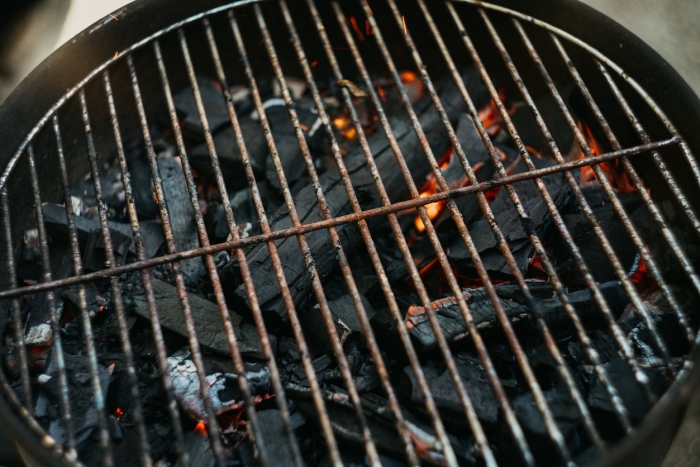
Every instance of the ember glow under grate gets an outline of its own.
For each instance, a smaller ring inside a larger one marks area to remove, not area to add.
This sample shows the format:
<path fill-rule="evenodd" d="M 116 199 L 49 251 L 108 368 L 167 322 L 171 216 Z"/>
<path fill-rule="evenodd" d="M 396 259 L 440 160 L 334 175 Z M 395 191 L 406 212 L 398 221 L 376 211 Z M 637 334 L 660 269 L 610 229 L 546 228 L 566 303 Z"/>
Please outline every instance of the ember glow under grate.
<path fill-rule="evenodd" d="M 28 135 L 0 179 L 9 288 L 0 291 L 8 309 L 0 381 L 5 397 L 45 446 L 69 465 L 378 465 L 576 465 L 596 459 L 626 436 L 634 436 L 644 417 L 679 375 L 696 338 L 694 315 L 700 290 L 693 237 L 700 231 L 698 218 L 663 157 L 682 158 L 697 182 L 700 175 L 694 156 L 671 122 L 641 87 L 605 56 L 557 28 L 499 6 L 467 1 L 438 4 L 450 22 L 438 25 L 424 0 L 413 1 L 408 18 L 394 1 L 290 5 L 282 1 L 229 4 L 173 25 L 121 52 L 65 94 Z M 13 196 L 10 181 L 26 172 L 31 188 L 36 222 L 19 237 L 11 224 Z M 43 193 L 37 165 L 56 162 L 61 192 Z M 657 119 L 652 133 L 637 115 L 640 104 Z M 86 157 L 85 173 L 72 173 L 73 158 Z M 430 37 L 412 37 L 412 25 L 420 23 Z M 424 57 L 422 41 L 430 41 L 435 57 Z M 438 57 L 444 68 L 435 73 L 429 65 Z M 478 39 L 468 31 L 476 21 L 481 29 Z M 63 137 L 79 130 L 83 141 Z M 586 81 L 577 67 L 584 56 Z M 630 134 L 618 135 L 622 121 Z"/>

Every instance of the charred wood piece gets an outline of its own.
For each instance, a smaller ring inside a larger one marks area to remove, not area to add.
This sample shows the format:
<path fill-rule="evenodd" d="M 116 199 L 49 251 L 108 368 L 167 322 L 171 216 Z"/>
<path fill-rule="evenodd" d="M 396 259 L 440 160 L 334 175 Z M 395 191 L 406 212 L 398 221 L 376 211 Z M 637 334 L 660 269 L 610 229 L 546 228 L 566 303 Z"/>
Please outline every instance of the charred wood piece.
<path fill-rule="evenodd" d="M 555 335 L 563 337 L 573 332 L 574 328 L 558 297 L 554 298 L 553 289 L 547 282 L 531 282 L 532 288 L 540 288 L 539 293 L 535 296 L 540 313 Z M 468 335 L 467 328 L 456 301 L 453 296 L 433 302 L 433 309 L 437 315 L 442 330 L 449 343 L 463 339 Z M 530 325 L 533 315 L 525 304 L 525 300 L 516 285 L 504 284 L 495 287 L 502 306 L 512 323 L 516 325 L 516 329 Z M 480 330 L 493 329 L 501 327 L 492 304 L 484 289 L 464 289 L 466 301 L 474 320 L 474 325 Z M 412 337 L 422 350 L 429 350 L 436 346 L 435 336 L 423 308 L 419 306 L 410 307 L 406 317 L 406 323 Z M 568 294 L 569 300 L 587 327 L 603 324 L 602 316 L 589 290 L 586 289 Z M 618 282 L 612 281 L 598 286 L 614 314 L 621 314 L 629 300 Z M 541 299 L 543 295 L 551 298 Z"/>
<path fill-rule="evenodd" d="M 64 206 L 47 202 L 42 207 L 45 225 L 53 240 L 68 244 L 69 240 L 66 212 Z M 162 226 L 160 222 L 151 220 L 139 222 L 146 257 L 151 258 L 157 254 L 164 242 L 164 237 L 162 231 Z M 101 232 L 100 222 L 97 216 L 85 215 L 87 216 L 74 216 L 74 221 L 80 244 L 86 246 L 93 231 Z M 111 238 L 132 237 L 132 225 L 108 221 Z M 135 246 L 129 245 L 129 253 L 136 255 Z M 115 247 L 120 248 L 121 243 L 115 243 Z M 104 241 L 100 239 L 104 251 Z M 120 254 L 119 250 L 114 253 Z"/>
<path fill-rule="evenodd" d="M 506 189 L 502 188 L 498 193 L 491 207 L 501 231 L 506 239 L 521 272 L 525 273 L 534 254 L 534 247 L 510 198 Z M 468 229 L 486 269 L 495 276 L 510 277 L 511 272 L 499 247 L 496 239 L 486 218 L 481 218 L 469 225 Z M 541 239 L 544 235 L 552 222 L 549 212 L 533 181 L 527 180 L 513 185 L 528 216 L 528 222 Z M 542 178 L 556 206 L 560 211 L 565 208 L 573 198 L 562 174 L 554 174 Z M 449 249 L 448 258 L 464 273 L 469 275 L 474 273 L 474 268 L 470 254 L 461 238 L 457 238 Z M 549 161 L 543 160 L 533 157 L 533 162 L 537 168 L 542 168 L 553 164 Z M 526 172 L 525 164 L 521 162 L 516 172 Z"/>
<path fill-rule="evenodd" d="M 368 394 L 362 401 L 362 406 L 376 445 L 379 451 L 393 457 L 404 458 L 405 450 L 400 437 L 396 430 L 395 422 L 385 400 L 380 397 Z M 340 440 L 359 447 L 364 446 L 361 427 L 354 408 L 349 401 L 346 394 L 323 391 L 326 408 L 334 431 Z M 414 444 L 416 453 L 422 461 L 435 465 L 444 465 L 445 460 L 441 452 L 440 444 L 432 428 L 419 420 L 409 412 L 404 410 L 403 415 L 406 421 L 405 428 Z M 475 465 L 477 461 L 475 457 L 476 452 L 473 437 L 461 432 L 459 437 L 448 435 L 450 442 L 461 465 Z M 319 422 L 309 389 L 293 386 L 286 389 L 287 396 L 298 404 L 301 411 L 312 420 Z"/>
<path fill-rule="evenodd" d="M 159 158 L 158 163 L 159 170 L 162 181 L 163 191 L 167 205 L 172 231 L 178 251 L 185 251 L 199 248 L 200 245 L 195 218 L 185 181 L 184 174 L 180 163 L 173 158 Z M 203 271 L 203 261 L 201 257 L 180 261 L 181 268 L 189 284 L 196 284 Z"/>
<path fill-rule="evenodd" d="M 189 293 L 189 299 L 195 323 L 198 338 L 201 345 L 222 354 L 230 355 L 227 338 L 222 330 L 222 325 L 217 304 Z M 152 281 L 161 326 L 186 338 L 187 332 L 182 315 L 182 307 L 176 288 L 164 282 L 157 280 Z M 229 311 L 229 316 L 237 338 L 239 350 L 242 356 L 264 359 L 263 351 L 255 327 L 249 324 L 239 315 Z M 133 299 L 135 306 L 134 310 L 141 318 L 150 319 L 150 317 L 145 297 L 142 291 L 134 294 Z"/>

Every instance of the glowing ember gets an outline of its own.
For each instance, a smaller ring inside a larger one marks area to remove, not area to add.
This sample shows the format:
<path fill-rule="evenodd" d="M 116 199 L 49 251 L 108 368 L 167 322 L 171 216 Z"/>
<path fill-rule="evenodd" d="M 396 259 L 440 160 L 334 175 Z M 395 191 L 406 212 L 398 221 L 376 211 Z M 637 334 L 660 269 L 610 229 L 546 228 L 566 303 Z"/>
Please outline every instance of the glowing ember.
<path fill-rule="evenodd" d="M 635 189 L 630 182 L 628 176 L 619 160 L 615 160 L 608 162 L 604 162 L 599 165 L 604 173 L 606 178 L 611 184 L 617 193 L 633 193 Z M 584 136 L 586 143 L 595 157 L 605 152 L 595 139 L 589 127 L 581 122 L 578 122 L 578 127 Z M 596 176 L 593 168 L 589 166 L 585 166 L 580 169 L 580 176 L 581 184 L 585 184 L 596 180 Z M 569 159 L 573 160 L 584 159 L 585 155 L 581 149 L 577 147 L 577 152 Z"/>
<path fill-rule="evenodd" d="M 350 119 L 344 116 L 339 116 L 335 118 L 334 117 L 333 122 L 334 126 L 338 129 L 343 136 L 348 139 L 353 139 L 356 135 L 356 131 Z"/>
<path fill-rule="evenodd" d="M 194 428 L 196 432 L 198 432 L 204 436 L 206 437 L 208 436 L 205 423 L 200 422 L 196 424 L 195 428 Z"/>
<path fill-rule="evenodd" d="M 425 197 L 438 193 L 437 182 L 434 174 L 430 174 L 427 181 L 420 194 L 420 197 Z M 446 204 L 443 200 L 438 202 L 425 205 L 425 208 L 430 219 L 433 220 L 439 216 L 441 212 L 445 209 Z M 450 161 L 452 154 L 451 147 L 443 158 L 440 164 L 441 171 L 450 165 Z M 425 225 L 418 214 L 415 219 L 414 224 L 418 232 L 421 233 L 425 231 Z"/>
<path fill-rule="evenodd" d="M 358 25 L 358 24 L 354 15 L 350 17 L 350 21 L 349 21 L 352 27 L 356 33 L 360 41 L 364 41 L 365 37 Z"/>
<path fill-rule="evenodd" d="M 478 115 L 484 126 L 487 132 L 490 136 L 494 136 L 501 130 L 503 122 L 497 105 L 495 101 L 491 100 L 489 104 L 478 111 Z M 502 89 L 498 90 L 499 99 L 505 106 L 505 96 Z M 505 107 L 508 115 L 514 114 L 516 110 L 514 107 Z"/>
<path fill-rule="evenodd" d="M 123 410 L 121 408 L 117 407 L 114 411 L 114 415 L 116 419 L 116 420 L 120 420 L 124 414 Z"/>

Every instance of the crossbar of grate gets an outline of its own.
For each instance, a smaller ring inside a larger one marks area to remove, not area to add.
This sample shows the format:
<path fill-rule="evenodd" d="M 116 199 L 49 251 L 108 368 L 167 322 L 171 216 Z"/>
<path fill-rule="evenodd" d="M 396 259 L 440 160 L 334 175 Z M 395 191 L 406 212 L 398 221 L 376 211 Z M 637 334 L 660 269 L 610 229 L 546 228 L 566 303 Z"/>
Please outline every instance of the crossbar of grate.
<path fill-rule="evenodd" d="M 624 156 L 628 157 L 644 154 L 650 151 L 670 146 L 681 145 L 682 140 L 676 136 L 668 139 L 611 152 L 597 156 L 593 159 L 581 159 L 567 162 L 563 164 L 509 175 L 467 186 L 439 192 L 428 196 L 397 202 L 390 205 L 365 210 L 360 213 L 353 213 L 307 224 L 301 226 L 278 230 L 263 234 L 233 240 L 214 245 L 178 252 L 88 273 L 81 276 L 72 276 L 64 279 L 47 281 L 21 287 L 12 287 L 6 290 L 0 291 L 0 299 L 6 299 L 93 281 L 170 263 L 250 246 L 314 231 L 382 216 L 464 196 L 523 181 L 616 160 Z"/>
<path fill-rule="evenodd" d="M 516 181 L 534 179 L 561 233 L 575 254 L 576 246 L 566 232 L 557 211 L 548 200 L 548 195 L 539 177 L 562 171 L 570 181 L 572 168 L 591 166 L 605 189 L 605 176 L 600 171 L 599 162 L 620 159 L 657 222 L 667 229 L 641 181 L 626 157 L 652 150 L 653 158 L 696 229 L 698 221 L 670 173 L 664 172 L 663 162 L 655 150 L 666 146 L 679 144 L 686 155 L 691 152 L 667 119 L 662 119 L 673 135 L 672 139 L 652 143 L 602 64 L 598 64 L 624 111 L 635 127 L 644 145 L 623 150 L 607 126 L 606 122 L 555 35 L 551 35 L 571 72 L 605 130 L 615 152 L 593 158 L 586 146 L 586 141 L 574 126 L 572 130 L 588 159 L 569 163 L 564 163 L 560 153 L 554 144 L 552 148 L 560 164 L 552 168 L 536 170 L 530 161 L 527 173 L 508 176 L 496 156 L 463 84 L 464 95 L 478 129 L 501 175 L 500 179 L 478 183 L 443 111 L 442 116 L 448 134 L 471 182 L 468 187 L 449 191 L 439 167 L 424 137 L 422 131 L 368 4 L 362 4 L 387 65 L 394 76 L 398 90 L 417 135 L 420 138 L 442 192 L 429 197 L 420 198 L 409 172 L 403 171 L 414 199 L 406 202 L 390 204 L 379 176 L 374 177 L 383 202 L 383 207 L 365 211 L 361 210 L 341 158 L 328 116 L 326 115 L 285 0 L 279 2 L 298 57 L 331 143 L 349 197 L 353 201 L 353 214 L 333 218 L 324 201 L 323 194 L 297 118 L 293 109 L 293 103 L 258 3 L 254 5 L 257 20 L 266 43 L 268 55 L 283 92 L 314 185 L 325 220 L 313 224 L 301 225 L 264 115 L 264 110 L 232 10 L 229 10 L 229 19 L 247 74 L 261 122 L 265 129 L 278 176 L 284 189 L 285 200 L 293 219 L 293 228 L 271 232 L 245 150 L 245 143 L 233 108 L 211 28 L 205 16 L 203 23 L 218 76 L 223 88 L 232 126 L 250 179 L 256 208 L 263 224 L 263 234 L 250 239 L 240 239 L 226 191 L 207 119 L 197 85 L 183 29 L 177 29 L 189 76 L 220 190 L 233 241 L 211 247 L 200 214 L 197 193 L 176 117 L 166 73 L 157 40 L 153 43 L 202 246 L 189 251 L 177 252 L 168 216 L 167 203 L 163 193 L 157 162 L 145 115 L 144 107 L 131 54 L 126 57 L 131 76 L 133 90 L 154 181 L 169 255 L 146 261 L 134 206 L 131 200 L 128 205 L 139 262 L 116 267 L 113 253 L 96 162 L 96 156 L 83 87 L 78 90 L 88 150 L 88 157 L 96 193 L 100 224 L 107 252 L 107 269 L 83 275 L 70 200 L 70 193 L 57 116 L 53 117 L 64 195 L 66 196 L 66 210 L 76 275 L 64 280 L 51 280 L 46 234 L 41 213 L 41 195 L 38 186 L 31 138 L 28 140 L 27 157 L 32 181 L 44 272 L 44 282 L 30 287 L 16 288 L 15 284 L 8 290 L 0 292 L 0 298 L 14 298 L 11 311 L 15 320 L 18 312 L 15 306 L 17 296 L 46 291 L 54 331 L 59 380 L 62 377 L 62 420 L 66 423 L 67 451 L 64 452 L 64 458 L 75 460 L 75 452 L 72 449 L 68 393 L 65 385 L 65 365 L 61 358 L 60 329 L 52 290 L 69 285 L 77 284 L 95 401 L 97 403 L 100 441 L 104 451 L 103 465 L 111 465 L 110 441 L 104 412 L 104 396 L 101 394 L 93 339 L 86 305 L 84 283 L 99 278 L 110 278 L 132 399 L 135 402 L 134 417 L 140 435 L 141 465 L 149 466 L 148 445 L 139 404 L 137 381 L 135 375 L 123 304 L 118 286 L 118 274 L 140 270 L 149 309 L 163 382 L 167 395 L 170 414 L 175 429 L 176 449 L 185 465 L 188 463 L 182 445 L 181 430 L 171 384 L 166 370 L 166 356 L 149 274 L 147 268 L 159 264 L 172 263 L 187 329 L 193 360 L 196 366 L 209 423 L 207 424 L 213 451 L 219 464 L 224 460 L 218 434 L 218 427 L 206 384 L 202 360 L 188 299 L 178 261 L 203 256 L 214 290 L 230 351 L 239 375 L 246 375 L 236 342 L 236 338 L 228 319 L 228 311 L 212 254 L 224 250 L 234 249 L 247 270 L 247 264 L 241 247 L 266 241 L 273 260 L 334 465 L 342 464 L 288 289 L 285 296 L 285 276 L 279 263 L 273 240 L 297 235 L 301 250 L 309 254 L 305 256 L 311 272 L 315 291 L 352 402 L 363 427 L 365 447 L 371 463 L 379 464 L 375 447 L 366 423 L 345 355 L 331 319 L 321 282 L 313 266 L 313 259 L 305 244 L 304 234 L 317 229 L 328 229 L 334 244 L 339 251 L 341 269 L 352 295 L 365 334 L 368 337 L 371 352 L 381 376 L 384 389 L 389 393 L 389 403 L 397 419 L 397 431 L 400 433 L 411 465 L 418 465 L 415 450 L 408 436 L 370 326 L 334 227 L 356 221 L 369 251 L 392 312 L 398 319 L 401 337 L 422 391 L 426 398 L 426 407 L 442 444 L 444 454 L 449 465 L 457 464 L 432 400 L 366 224 L 368 218 L 387 215 L 399 241 L 399 245 L 437 338 L 454 383 L 487 465 L 495 464 L 483 432 L 470 404 L 470 399 L 457 373 L 454 361 L 430 304 L 430 301 L 396 218 L 395 213 L 406 208 L 417 208 L 459 306 L 525 462 L 533 465 L 534 461 L 476 328 L 471 323 L 471 315 L 436 235 L 434 228 L 423 206 L 433 202 L 446 200 L 466 245 L 474 257 L 477 269 L 527 379 L 540 411 L 544 418 L 548 433 L 558 447 L 559 455 L 566 463 L 572 463 L 570 456 L 508 319 L 495 298 L 495 292 L 454 202 L 454 197 L 476 194 L 486 217 L 493 218 L 482 192 L 495 186 L 505 186 L 521 216 L 525 220 L 527 217 L 511 184 Z M 272 382 L 292 447 L 292 454 L 297 465 L 302 465 L 293 430 L 289 429 L 288 410 L 250 275 L 242 271 L 255 322 L 271 370 Z M 384 114 L 352 35 L 344 23 L 344 18 L 337 3 L 332 4 L 341 28 L 365 80 L 400 167 L 403 159 L 385 114 Z M 552 355 L 560 365 L 560 373 L 585 421 L 590 417 L 562 362 L 563 361 L 547 330 L 547 326 L 541 319 L 537 322 Z M 123 182 L 129 199 L 128 169 L 126 165 L 116 111 L 107 73 L 104 73 L 105 91 L 108 99 Z M 565 308 L 576 324 L 576 315 L 535 233 L 529 234 Z M 245 377 L 237 378 L 246 399 L 245 402 L 262 464 L 266 464 L 264 440 L 259 436 L 252 397 Z M 347 89 L 342 90 L 344 99 L 359 137 L 360 143 L 372 173 L 377 175 L 372 156 Z M 337 79 L 343 78 L 313 0 L 306 0 Z M 668 242 L 697 290 L 700 291 L 700 281 L 670 230 L 663 230 Z M 405 38 L 439 113 L 441 105 L 408 30 L 405 29 Z M 26 355 L 20 350 L 20 370 L 26 408 L 18 407 L 19 412 L 31 414 L 31 406 L 27 402 L 31 402 Z M 10 255 L 8 256 L 8 269 L 14 270 L 7 190 L 1 192 L 6 240 Z M 652 275 L 656 273 L 666 297 L 691 340 L 694 338 L 682 310 L 677 305 L 670 291 L 652 265 Z M 492 95 L 503 115 L 502 116 L 519 147 L 522 144 L 486 71 L 483 69 Z M 483 9 L 479 10 L 498 48 L 517 82 L 517 70 L 508 62 L 508 55 Z M 595 365 L 623 424 L 626 421 L 624 407 L 616 403 L 615 389 L 607 383 L 600 364 Z M 515 24 L 535 61 L 539 60 L 526 35 L 516 19 Z M 606 250 L 624 284 L 627 279 L 612 250 Z M 604 313 L 606 305 L 595 283 L 588 284 Z M 515 272 L 510 260 L 509 263 L 521 288 L 534 303 L 521 274 Z M 418 0 L 434 33 L 440 43 L 438 32 L 423 1 Z M 600 444 L 592 422 L 586 424 L 586 430 L 597 448 Z M 631 289 L 633 303 L 644 316 L 645 311 L 635 290 Z M 402 19 L 393 0 L 387 0 L 400 27 Z M 606 192 L 617 209 L 619 201 L 609 186 Z M 499 245 L 507 259 L 513 259 L 507 243 Z M 595 360 L 595 349 L 587 347 L 591 344 L 583 342 L 593 363 Z M 528 102 L 531 101 L 527 90 L 521 82 L 521 92 Z M 593 228 L 602 244 L 607 242 L 602 232 Z M 529 158 L 523 146 L 518 149 L 527 164 Z M 0 382 L 4 389 L 10 391 L 3 373 Z M 546 137 L 548 133 L 544 122 L 537 121 Z M 564 107 L 562 110 L 570 125 L 573 120 Z M 449 1 L 448 3 L 459 28 L 459 19 Z M 20 346 L 24 338 L 21 332 L 15 337 Z M 582 196 L 576 196 L 585 213 L 587 205 L 581 202 Z M 548 75 L 543 65 L 540 69 L 546 82 Z M 658 346 L 666 358 L 663 342 L 659 340 Z M 555 86 L 549 86 L 555 98 L 558 98 Z M 571 187 L 575 194 L 581 195 L 577 185 Z M 585 342 L 585 333 L 582 333 L 579 326 L 579 337 Z M 495 220 L 491 224 L 495 234 L 498 232 Z M 584 262 L 580 258 L 579 267 L 586 271 Z M 586 217 L 595 226 L 595 216 Z M 536 306 L 530 306 L 536 317 L 538 316 Z M 650 329 L 655 337 L 658 337 L 651 322 Z M 11 397 L 13 404 L 20 405 L 20 401 Z M 469 50 L 468 36 L 462 34 Z M 447 58 L 450 56 L 443 44 L 443 52 Z M 636 234 L 629 223 L 630 235 Z M 55 443 L 46 443 L 56 449 Z"/>

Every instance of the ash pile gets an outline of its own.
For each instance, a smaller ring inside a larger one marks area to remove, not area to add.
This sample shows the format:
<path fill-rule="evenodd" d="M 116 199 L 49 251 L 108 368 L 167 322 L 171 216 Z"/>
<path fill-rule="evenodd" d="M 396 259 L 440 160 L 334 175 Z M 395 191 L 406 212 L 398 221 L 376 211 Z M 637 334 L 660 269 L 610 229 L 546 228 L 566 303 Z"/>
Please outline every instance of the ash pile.
<path fill-rule="evenodd" d="M 651 407 L 605 318 L 532 179 L 513 184 L 548 257 L 600 360 L 594 366 L 565 308 L 505 187 L 493 187 L 484 193 L 532 296 L 524 295 L 474 194 L 455 199 L 496 293 L 490 297 L 445 202 L 425 206 L 496 372 L 490 376 L 450 287 L 425 226 L 413 208 L 395 214 L 431 304 L 427 312 L 386 215 L 366 220 L 403 321 L 397 324 L 356 222 L 335 227 L 357 287 L 353 296 L 339 266 L 337 251 L 327 229 L 304 234 L 366 419 L 384 465 L 404 465 L 405 450 L 356 309 L 357 299 L 364 307 L 417 454 L 424 464 L 442 465 L 446 462 L 425 406 L 425 396 L 396 327 L 405 326 L 460 465 L 482 465 L 482 460 L 429 315 L 433 315 L 452 353 L 456 370 L 498 461 L 520 463 L 494 380 L 499 384 L 539 465 L 561 464 L 526 375 L 505 334 L 492 297 L 510 321 L 566 445 L 578 463 L 594 457 L 596 452 L 556 361 L 542 337 L 532 306 L 546 325 L 606 445 L 620 440 L 626 432 L 598 372 L 602 367 L 635 426 Z M 169 375 L 190 465 L 213 465 L 208 415 L 196 362 L 200 363 L 228 465 L 258 465 L 248 417 L 207 262 L 200 256 L 181 261 L 177 274 L 169 263 L 149 269 L 167 360 L 160 367 L 148 299 L 139 272 L 121 275 L 118 280 L 151 458 L 162 466 L 179 464 L 162 376 Z M 110 279 L 87 283 L 82 293 L 77 285 L 21 298 L 21 322 L 10 322 L 2 350 L 3 364 L 21 398 L 21 364 L 14 329 L 22 329 L 32 385 L 34 416 L 59 444 L 68 438 L 61 417 L 61 391 L 68 390 L 77 456 L 86 465 L 100 464 L 99 416 L 93 386 L 100 386 L 115 465 L 140 465 L 133 401 Z M 266 242 L 243 248 L 288 404 L 291 422 L 305 462 L 311 466 L 331 465 L 315 406 L 313 386 L 318 385 L 345 464 L 365 464 L 362 431 L 320 309 L 307 261 L 295 236 L 275 240 L 290 294 L 283 295 Z M 632 303 L 561 172 L 541 178 L 585 261 L 653 396 L 660 397 L 672 381 L 656 338 L 666 341 L 671 365 L 679 369 L 690 350 L 679 324 L 591 168 L 571 172 L 628 276 L 640 294 L 657 333 Z M 232 231 L 191 87 L 173 97 L 196 189 L 205 232 L 212 245 L 265 233 L 219 83 L 200 76 L 197 81 L 237 229 Z M 295 227 L 284 196 L 291 196 L 302 225 L 324 220 L 289 110 L 278 84 L 259 82 L 263 119 L 247 86 L 230 89 L 266 221 L 272 232 Z M 126 144 L 126 155 L 145 259 L 203 247 L 174 132 L 165 122 L 150 127 L 175 245 L 169 244 L 144 142 Z M 273 381 L 236 251 L 220 251 L 213 256 L 260 425 L 271 465 L 293 465 L 273 386 Z M 352 122 L 343 104 L 343 88 L 348 90 L 391 202 L 407 200 L 411 195 L 366 90 L 360 84 L 327 82 L 320 94 L 362 211 L 383 205 Z M 353 213 L 320 115 L 303 79 L 287 78 L 303 136 L 333 218 Z M 612 163 L 601 165 L 635 228 L 640 231 L 685 311 L 697 310 L 697 301 L 663 242 L 661 233 L 626 176 Z M 376 78 L 376 88 L 411 175 L 423 196 L 438 193 L 436 180 L 391 79 Z M 449 188 L 466 187 L 468 179 L 421 81 L 410 71 L 400 76 Z M 119 266 L 139 260 L 129 215 L 129 201 L 115 155 L 99 172 L 115 260 Z M 92 178 L 88 177 L 69 193 L 85 271 L 104 270 L 106 254 Z M 438 83 L 439 96 L 479 182 L 501 177 L 453 83 Z M 476 72 L 463 75 L 507 176 L 529 171 Z M 41 205 L 48 236 L 52 279 L 64 279 L 74 274 L 65 204 Z M 537 169 L 557 164 L 525 105 L 505 100 Z M 19 284 L 39 283 L 44 275 L 38 230 L 27 230 L 16 258 Z M 584 158 L 569 128 L 552 128 L 557 143 L 568 160 Z M 700 253 L 683 237 L 678 209 L 670 202 L 658 205 L 693 259 Z M 50 313 L 58 315 L 67 387 L 60 386 Z M 185 283 L 199 348 L 192 350 L 178 286 L 179 277 Z M 99 373 L 91 374 L 84 322 L 89 319 Z M 589 145 L 607 153 L 603 139 L 581 122 Z M 292 301 L 306 342 L 301 346 L 286 306 Z M 280 164 L 272 156 L 262 119 L 269 125 Z M 558 109 L 543 102 L 539 111 L 557 113 Z M 281 166 L 286 182 L 277 177 Z"/>

